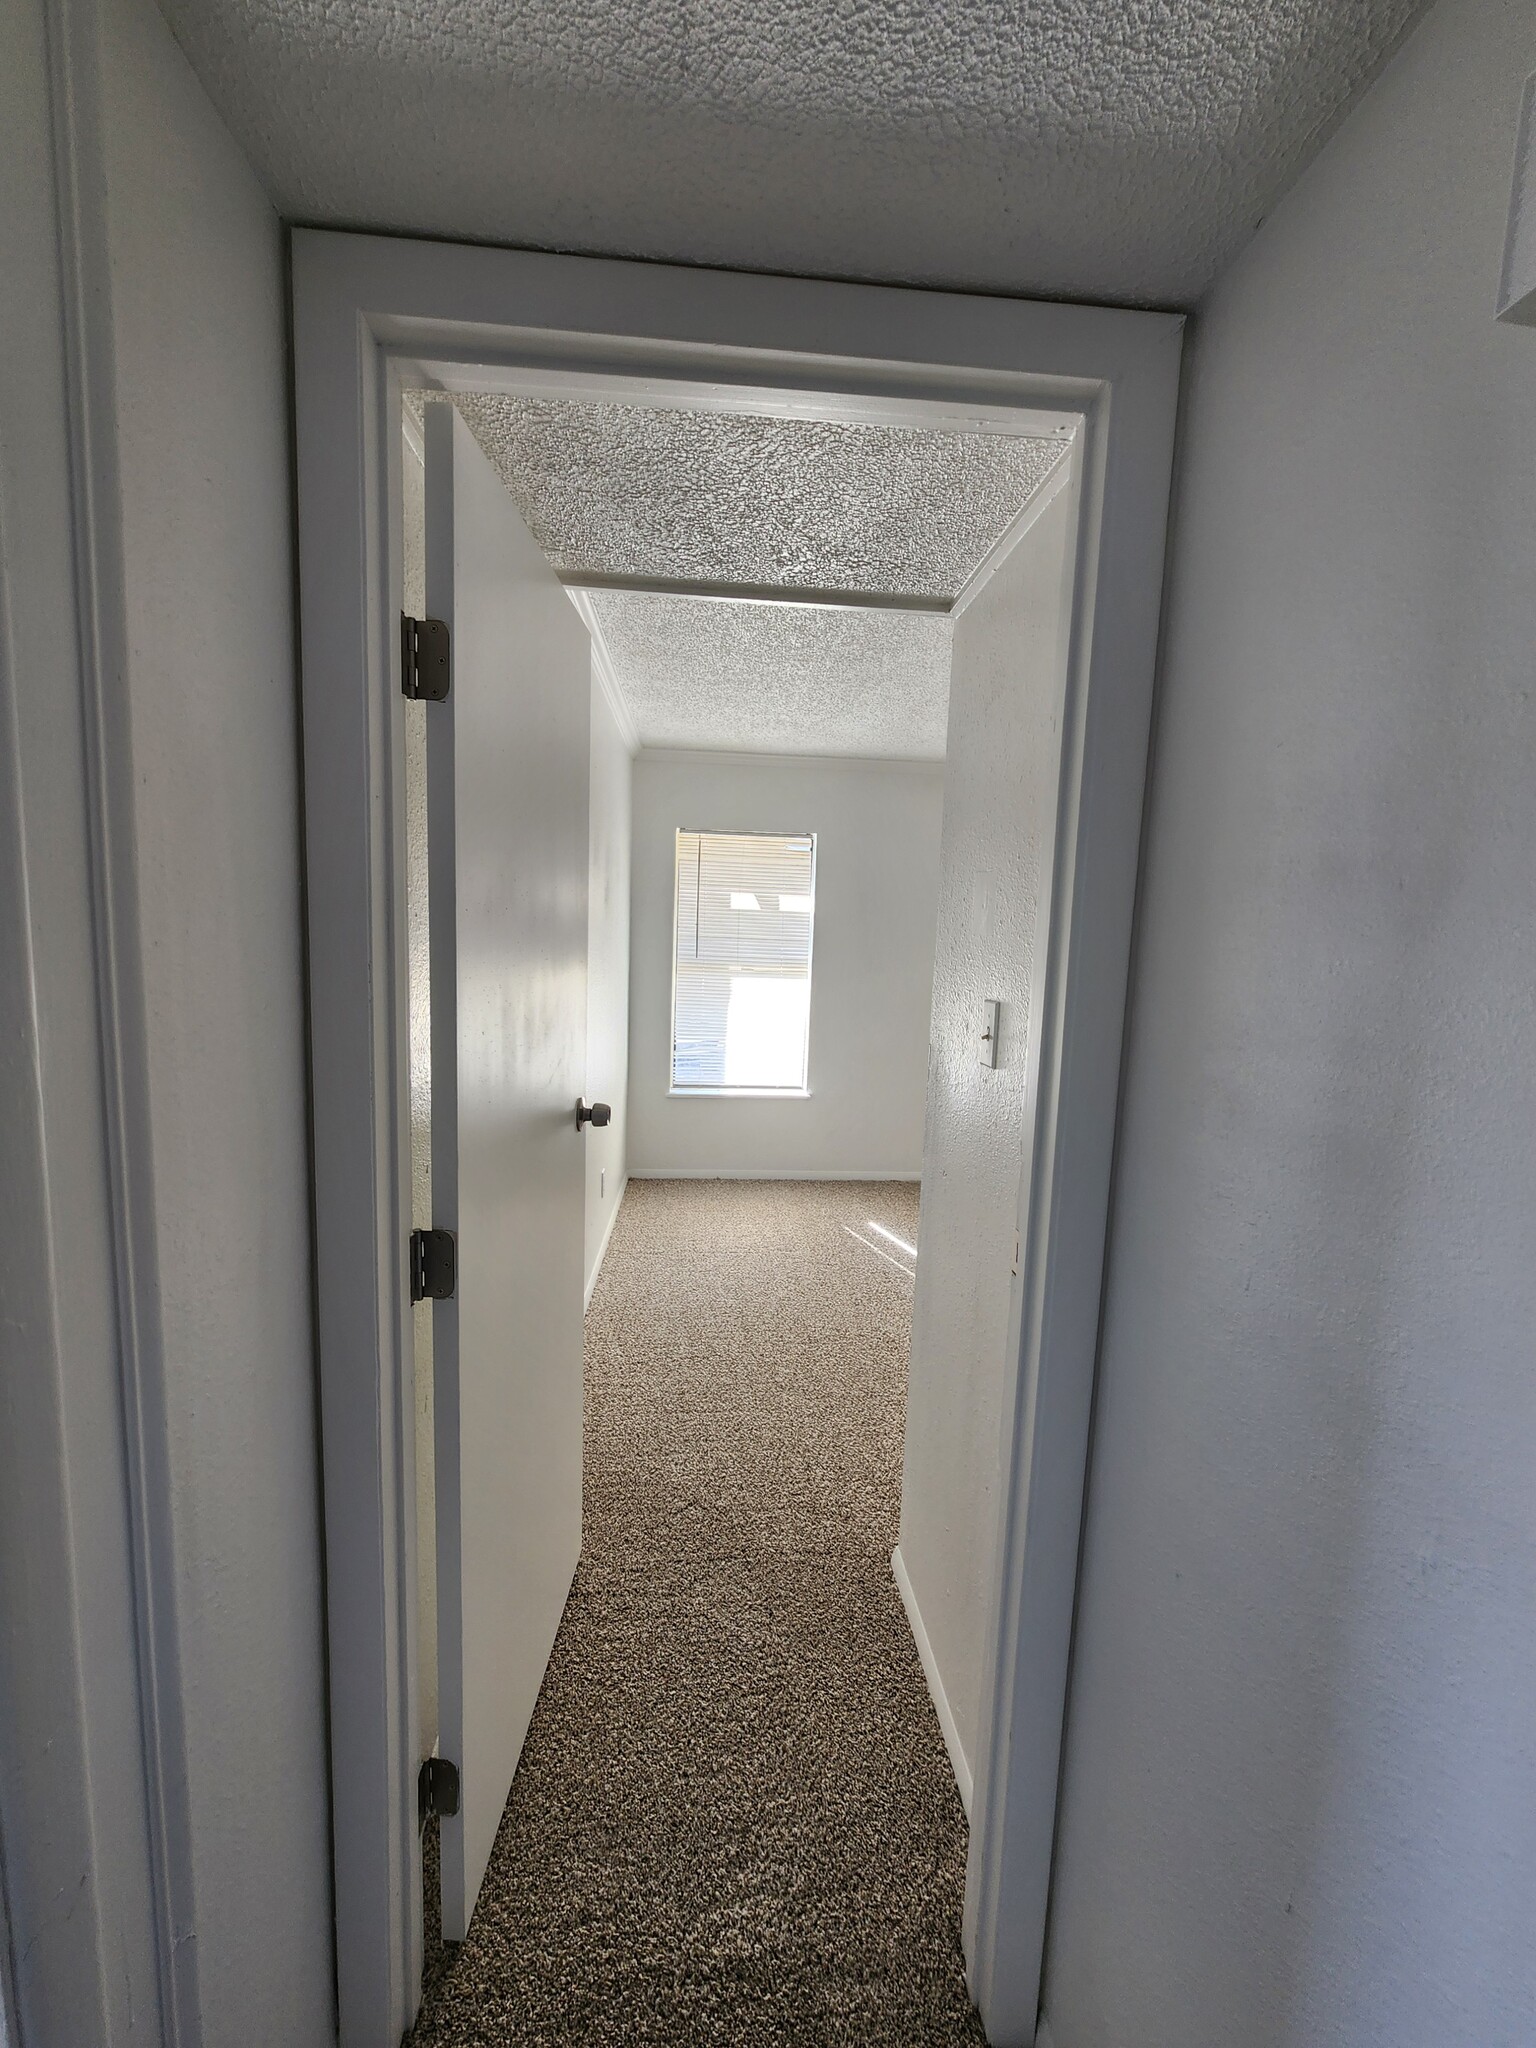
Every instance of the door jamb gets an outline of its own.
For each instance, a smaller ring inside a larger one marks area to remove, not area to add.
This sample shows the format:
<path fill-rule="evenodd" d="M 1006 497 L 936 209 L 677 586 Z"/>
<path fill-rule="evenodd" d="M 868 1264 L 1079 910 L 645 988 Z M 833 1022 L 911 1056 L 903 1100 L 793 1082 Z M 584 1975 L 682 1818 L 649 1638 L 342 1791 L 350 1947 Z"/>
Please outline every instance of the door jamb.
<path fill-rule="evenodd" d="M 996 420 L 999 407 L 1081 416 L 1083 482 L 1020 1330 L 1004 1446 L 1001 1520 L 964 1920 L 971 1987 L 995 2048 L 1026 2048 L 1036 2035 L 1074 1607 L 1183 322 L 1168 315 L 301 230 L 292 236 L 321 1421 L 323 1441 L 338 1992 L 342 2048 L 395 2048 L 417 1998 L 414 1503 L 408 1291 L 403 1274 L 409 1186 L 398 635 L 389 629 L 399 603 L 399 362 L 457 364 L 486 389 L 486 365 L 514 365 L 513 375 L 663 377 L 727 407 L 753 385 L 819 404 Z"/>

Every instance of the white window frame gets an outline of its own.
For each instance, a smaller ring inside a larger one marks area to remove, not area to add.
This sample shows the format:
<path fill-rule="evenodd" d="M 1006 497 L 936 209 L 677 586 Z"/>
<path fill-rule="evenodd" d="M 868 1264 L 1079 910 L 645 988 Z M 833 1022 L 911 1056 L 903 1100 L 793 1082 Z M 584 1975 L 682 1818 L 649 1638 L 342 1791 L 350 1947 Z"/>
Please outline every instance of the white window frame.
<path fill-rule="evenodd" d="M 1173 315 L 302 230 L 292 235 L 319 1376 L 324 1477 L 337 1975 L 341 2048 L 394 2048 L 413 2015 L 419 1990 L 420 1878 L 416 1829 L 414 1459 L 404 1193 L 409 1187 L 398 614 L 401 365 L 451 388 L 634 394 L 636 378 L 677 402 L 759 410 L 765 393 L 808 416 L 972 425 L 980 414 L 1075 420 L 1080 480 L 1074 595 L 1034 1132 L 1026 1165 L 1025 1250 L 1006 1391 L 999 1524 L 968 1867 L 964 1931 L 971 1988 L 995 2048 L 1036 2038 L 1077 1575 L 1183 329 Z"/>
<path fill-rule="evenodd" d="M 811 1094 L 811 1007 L 814 1002 L 815 902 L 818 849 L 817 835 L 813 832 L 769 832 L 760 828 L 742 828 L 679 826 L 674 833 L 673 912 L 671 947 L 670 1028 L 668 1036 L 667 1095 L 685 1099 L 766 1099 L 790 1101 L 806 1100 Z M 675 1081 L 678 959 L 677 902 L 677 865 L 679 840 L 686 836 L 725 836 L 741 838 L 808 838 L 811 849 L 811 943 L 807 961 L 808 994 L 805 1056 L 802 1085 L 793 1088 L 717 1085 L 698 1086 L 680 1085 Z"/>

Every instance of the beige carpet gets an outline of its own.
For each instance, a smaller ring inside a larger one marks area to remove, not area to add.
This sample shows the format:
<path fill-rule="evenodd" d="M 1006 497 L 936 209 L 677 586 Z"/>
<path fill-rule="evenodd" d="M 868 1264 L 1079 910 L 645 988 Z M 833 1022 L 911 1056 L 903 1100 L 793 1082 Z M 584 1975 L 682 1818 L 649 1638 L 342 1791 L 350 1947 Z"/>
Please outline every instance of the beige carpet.
<path fill-rule="evenodd" d="M 983 2040 L 966 1996 L 958 1941 L 966 1824 L 888 1561 L 897 1530 L 905 1388 L 918 1192 L 905 1184 L 637 1181 L 629 1187 L 588 1316 L 585 1549 L 467 1942 L 433 1984 L 412 2040 L 421 2048 L 553 2043 L 889 2044 L 889 2048 Z"/>

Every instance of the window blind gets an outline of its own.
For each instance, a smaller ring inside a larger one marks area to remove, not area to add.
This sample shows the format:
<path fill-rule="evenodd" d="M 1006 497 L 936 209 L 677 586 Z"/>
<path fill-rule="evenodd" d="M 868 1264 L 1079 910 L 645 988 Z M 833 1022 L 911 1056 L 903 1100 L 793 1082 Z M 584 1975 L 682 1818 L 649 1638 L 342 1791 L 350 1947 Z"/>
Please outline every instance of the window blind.
<path fill-rule="evenodd" d="M 682 831 L 677 832 L 672 1087 L 679 1088 L 803 1091 L 806 1086 L 814 900 L 814 837 Z"/>

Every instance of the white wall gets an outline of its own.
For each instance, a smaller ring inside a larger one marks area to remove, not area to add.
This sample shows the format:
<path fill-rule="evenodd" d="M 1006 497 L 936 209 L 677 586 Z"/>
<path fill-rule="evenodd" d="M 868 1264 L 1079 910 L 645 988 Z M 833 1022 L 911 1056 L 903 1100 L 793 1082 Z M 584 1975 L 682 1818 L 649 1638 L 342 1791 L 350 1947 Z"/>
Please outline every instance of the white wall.
<path fill-rule="evenodd" d="M 1217 290 L 1197 325 L 1178 501 L 1080 1614 L 1045 1995 L 1053 2048 L 1487 2048 L 1536 2036 L 1536 1371 L 1536 920 L 1536 334 L 1493 322 L 1520 83 L 1536 64 L 1536 14 L 1525 0 L 1442 0 Z"/>
<path fill-rule="evenodd" d="M 607 1129 L 586 1128 L 585 1277 L 589 1297 L 624 1189 L 627 1169 L 632 758 L 595 672 L 591 698 L 591 739 L 588 995 L 586 1098 L 609 1103 L 614 1116 Z"/>
<path fill-rule="evenodd" d="M 0 1658 L 0 1815 L 6 1991 L 19 2041 L 88 2043 L 159 2037 L 160 2019 L 135 1634 L 118 1255 L 108 1163 L 107 1018 L 97 998 L 100 780 L 86 766 L 111 759 L 90 742 L 99 702 L 77 589 L 81 503 L 70 472 L 77 397 L 60 339 L 71 323 L 75 249 L 62 246 L 55 156 L 69 141 L 49 88 L 72 44 L 60 9 L 20 0 L 0 11 L 0 353 L 0 985 L 0 1600 L 7 1650 Z M 76 109 L 89 123 L 92 93 L 81 81 Z"/>
<path fill-rule="evenodd" d="M 149 0 L 105 0 L 101 60 L 115 405 L 126 601 L 126 679 L 150 1107 L 152 1232 L 169 1414 L 169 1461 L 196 1917 L 193 1929 L 205 2046 L 332 2038 L 332 1978 L 300 929 L 298 785 L 283 247 L 278 221 Z"/>
<path fill-rule="evenodd" d="M 920 1170 L 944 776 L 941 764 L 644 751 L 635 759 L 629 1159 L 631 1173 L 671 1174 L 917 1177 Z M 808 1097 L 792 1099 L 669 1096 L 675 835 L 678 828 L 817 834 L 817 864 Z"/>
<path fill-rule="evenodd" d="M 957 1775 L 967 1799 L 975 1755 L 1000 1475 L 1000 1433 L 1027 1111 L 1025 1053 L 1056 810 L 1064 649 L 1062 630 L 1071 569 L 1069 492 L 1053 501 L 954 627 L 948 763 L 924 1149 L 920 1261 L 915 1291 L 900 1535 L 901 1560 L 934 1660 Z M 997 1069 L 980 1065 L 981 1008 L 989 997 L 1002 1002 Z"/>

